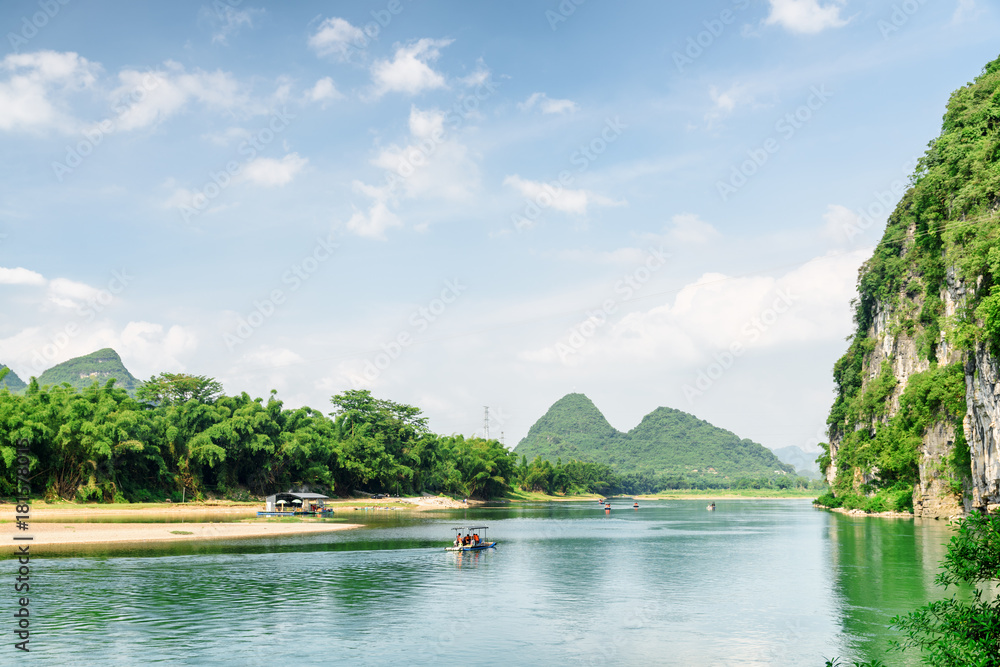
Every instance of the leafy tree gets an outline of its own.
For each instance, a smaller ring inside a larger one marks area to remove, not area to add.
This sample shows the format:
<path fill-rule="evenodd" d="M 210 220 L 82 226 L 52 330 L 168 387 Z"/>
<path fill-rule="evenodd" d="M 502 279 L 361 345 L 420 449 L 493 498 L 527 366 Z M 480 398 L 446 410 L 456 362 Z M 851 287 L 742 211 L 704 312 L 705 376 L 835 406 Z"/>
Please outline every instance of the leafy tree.
<path fill-rule="evenodd" d="M 905 616 L 893 617 L 893 626 L 906 634 L 907 639 L 895 646 L 900 650 L 915 647 L 922 649 L 925 663 L 938 667 L 1000 667 L 1000 597 L 996 596 L 995 587 L 1000 581 L 1000 515 L 973 513 L 958 523 L 958 533 L 951 540 L 935 583 L 945 588 L 962 585 L 972 587 L 971 601 L 954 595 L 950 598 L 929 603 Z M 984 593 L 984 585 L 994 589 Z"/>
<path fill-rule="evenodd" d="M 185 374 L 162 373 L 152 377 L 137 390 L 136 395 L 138 399 L 152 404 L 156 406 L 181 404 L 191 400 L 201 403 L 211 403 L 222 394 L 223 388 L 221 384 L 214 379 L 203 376 L 196 376 Z"/>

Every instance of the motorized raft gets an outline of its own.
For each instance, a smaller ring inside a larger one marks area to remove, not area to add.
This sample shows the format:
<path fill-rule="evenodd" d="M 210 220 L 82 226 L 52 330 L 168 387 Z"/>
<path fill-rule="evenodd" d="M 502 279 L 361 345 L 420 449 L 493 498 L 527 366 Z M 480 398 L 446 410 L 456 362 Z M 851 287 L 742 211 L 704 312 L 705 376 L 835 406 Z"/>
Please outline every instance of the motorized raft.
<path fill-rule="evenodd" d="M 479 551 L 495 547 L 498 542 L 487 540 L 485 536 L 486 526 L 478 527 L 458 527 L 451 529 L 456 531 L 456 536 L 452 543 L 452 546 L 446 548 L 450 551 Z"/>

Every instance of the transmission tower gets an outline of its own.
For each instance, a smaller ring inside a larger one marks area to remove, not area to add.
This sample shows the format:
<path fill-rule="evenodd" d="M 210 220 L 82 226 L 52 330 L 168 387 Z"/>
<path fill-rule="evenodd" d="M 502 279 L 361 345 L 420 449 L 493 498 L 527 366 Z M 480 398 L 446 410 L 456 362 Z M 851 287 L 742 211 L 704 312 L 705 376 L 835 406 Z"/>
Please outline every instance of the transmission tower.
<path fill-rule="evenodd" d="M 489 407 L 484 405 L 484 429 L 485 439 L 489 441 Z"/>

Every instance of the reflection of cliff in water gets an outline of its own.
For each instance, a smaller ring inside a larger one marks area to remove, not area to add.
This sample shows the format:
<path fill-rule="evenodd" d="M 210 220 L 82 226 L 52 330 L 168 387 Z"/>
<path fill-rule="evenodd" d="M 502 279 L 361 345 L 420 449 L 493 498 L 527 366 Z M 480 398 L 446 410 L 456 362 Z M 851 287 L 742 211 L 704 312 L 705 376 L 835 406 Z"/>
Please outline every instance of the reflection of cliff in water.
<path fill-rule="evenodd" d="M 887 628 L 893 615 L 908 613 L 925 602 L 945 597 L 944 591 L 933 583 L 952 533 L 946 522 L 927 519 L 896 519 L 846 516 L 839 513 L 831 513 L 828 529 L 834 592 L 842 612 L 842 631 L 844 635 L 856 638 L 846 649 L 852 658 L 885 659 L 889 640 L 902 638 L 900 634 Z M 903 654 L 891 653 L 892 663 L 919 665 L 919 652 L 911 650 Z"/>

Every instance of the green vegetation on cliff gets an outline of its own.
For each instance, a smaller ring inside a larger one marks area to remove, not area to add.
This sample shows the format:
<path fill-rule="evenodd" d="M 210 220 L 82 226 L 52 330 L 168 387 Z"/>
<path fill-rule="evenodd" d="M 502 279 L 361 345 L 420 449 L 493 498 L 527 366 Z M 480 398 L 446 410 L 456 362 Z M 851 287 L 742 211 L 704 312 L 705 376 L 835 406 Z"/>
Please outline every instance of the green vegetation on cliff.
<path fill-rule="evenodd" d="M 570 458 L 608 466 L 618 473 L 654 476 L 674 476 L 723 481 L 729 484 L 742 477 L 770 477 L 794 473 L 794 467 L 781 462 L 768 448 L 678 410 L 662 407 L 645 416 L 639 425 L 627 433 L 616 431 L 587 397 L 581 394 L 569 394 L 558 401 L 530 428 L 528 435 L 515 447 L 515 453 L 530 461 L 538 457 L 551 463 Z"/>
<path fill-rule="evenodd" d="M 74 358 L 53 367 L 43 372 L 38 378 L 39 385 L 59 385 L 65 383 L 77 389 L 83 389 L 97 383 L 103 384 L 110 379 L 115 379 L 118 387 L 126 390 L 132 396 L 142 383 L 127 370 L 117 352 L 110 348 L 105 348 L 90 354 Z"/>
<path fill-rule="evenodd" d="M 828 420 L 830 440 L 839 444 L 832 463 L 829 451 L 819 459 L 822 466 L 836 465 L 833 496 L 821 499 L 822 503 L 870 509 L 906 509 L 912 507 L 910 493 L 919 480 L 920 447 L 927 428 L 935 423 L 954 424 L 955 440 L 949 475 L 953 490 L 960 492 L 963 478 L 969 477 L 969 454 L 961 423 L 966 411 L 964 369 L 954 355 L 939 360 L 943 339 L 953 352 L 966 353 L 982 343 L 1000 351 L 1000 179 L 1000 63 L 998 58 L 973 82 L 951 94 L 940 136 L 931 143 L 912 177 L 912 185 L 888 219 L 884 236 L 860 272 L 854 316 L 856 327 L 846 354 L 833 366 L 837 392 Z M 912 337 L 918 358 L 912 361 L 930 365 L 927 371 L 910 375 L 899 399 L 899 411 L 890 410 L 897 381 L 887 360 L 875 374 L 869 367 L 877 344 L 872 335 L 878 320 L 888 335 Z M 944 295 L 949 289 L 957 295 L 954 315 L 946 317 Z"/>

